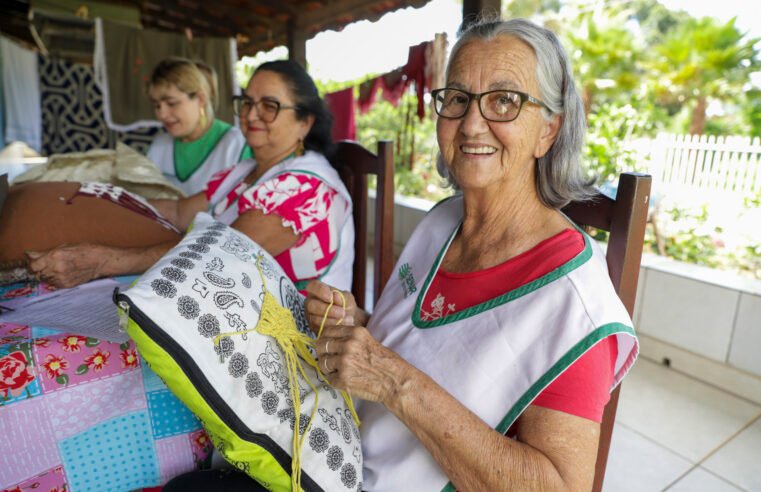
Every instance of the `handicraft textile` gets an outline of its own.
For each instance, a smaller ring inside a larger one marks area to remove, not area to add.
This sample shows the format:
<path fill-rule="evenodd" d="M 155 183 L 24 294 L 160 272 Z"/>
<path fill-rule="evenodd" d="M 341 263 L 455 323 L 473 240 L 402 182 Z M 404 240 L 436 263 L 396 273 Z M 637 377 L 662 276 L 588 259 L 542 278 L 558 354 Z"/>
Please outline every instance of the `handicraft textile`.
<path fill-rule="evenodd" d="M 46 155 L 57 153 L 82 152 L 93 149 L 114 148 L 117 142 L 122 142 L 145 154 L 159 128 L 143 128 L 125 132 L 112 131 L 106 126 L 103 110 L 103 98 L 100 90 L 95 83 L 93 69 L 88 66 L 50 57 L 40 56 L 39 63 L 42 116 L 42 153 Z"/>
<path fill-rule="evenodd" d="M 127 331 L 142 355 L 180 399 L 199 416 L 218 450 L 228 461 L 271 490 L 343 491 L 362 491 L 362 451 L 351 405 L 321 377 L 313 356 L 311 332 L 307 325 L 302 296 L 273 258 L 245 235 L 201 212 L 183 241 L 146 272 L 133 287 L 116 297 Z"/>
<path fill-rule="evenodd" d="M 180 474 L 193 470 L 210 461 L 211 443 L 199 422 L 141 359 L 132 341 L 119 344 L 42 327 L 18 325 L 0 322 L 0 439 L 4 445 L 0 457 L 0 490 L 23 490 L 83 492 L 94 491 L 118 492 L 160 485 Z M 0 306 L 7 301 L 33 297 L 49 291 L 45 284 L 22 283 L 0 287 Z"/>

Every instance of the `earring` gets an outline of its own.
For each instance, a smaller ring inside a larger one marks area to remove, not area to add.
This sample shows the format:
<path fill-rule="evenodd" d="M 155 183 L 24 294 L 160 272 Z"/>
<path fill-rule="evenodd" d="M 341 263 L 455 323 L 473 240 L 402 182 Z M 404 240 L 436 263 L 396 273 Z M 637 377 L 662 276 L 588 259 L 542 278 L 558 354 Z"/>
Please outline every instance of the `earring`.
<path fill-rule="evenodd" d="M 201 107 L 200 110 L 199 125 L 200 123 L 201 128 L 205 129 L 207 124 L 207 119 L 206 112 L 204 107 Z"/>
<path fill-rule="evenodd" d="M 297 157 L 299 157 L 303 155 L 305 150 L 303 140 L 299 138 L 297 145 L 296 150 L 295 152 Z"/>

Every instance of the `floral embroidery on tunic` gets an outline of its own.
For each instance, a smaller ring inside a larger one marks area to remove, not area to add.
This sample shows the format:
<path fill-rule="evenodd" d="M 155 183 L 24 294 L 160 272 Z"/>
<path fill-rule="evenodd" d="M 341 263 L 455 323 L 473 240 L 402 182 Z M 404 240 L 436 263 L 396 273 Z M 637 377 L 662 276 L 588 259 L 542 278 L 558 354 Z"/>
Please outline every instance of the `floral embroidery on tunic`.
<path fill-rule="evenodd" d="M 439 292 L 430 304 L 430 311 L 427 311 L 421 307 L 421 319 L 427 321 L 436 320 L 456 311 L 456 307 L 454 303 L 446 303 L 445 297 Z"/>

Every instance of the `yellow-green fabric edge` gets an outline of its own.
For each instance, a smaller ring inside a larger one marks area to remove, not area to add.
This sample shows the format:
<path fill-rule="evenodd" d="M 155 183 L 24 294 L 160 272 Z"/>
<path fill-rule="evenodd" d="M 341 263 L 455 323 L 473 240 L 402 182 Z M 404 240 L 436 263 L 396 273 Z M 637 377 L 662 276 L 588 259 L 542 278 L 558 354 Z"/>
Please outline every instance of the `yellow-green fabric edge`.
<path fill-rule="evenodd" d="M 253 443 L 240 439 L 217 415 L 198 392 L 175 360 L 146 334 L 139 325 L 130 318 L 126 330 L 128 334 L 134 341 L 143 359 L 151 368 L 170 388 L 174 388 L 173 392 L 203 423 L 213 442 L 224 441 L 225 445 L 222 453 L 227 460 L 244 471 L 263 486 L 273 492 L 291 492 L 291 477 L 265 449 Z M 248 463 L 247 471 L 237 463 Z"/>

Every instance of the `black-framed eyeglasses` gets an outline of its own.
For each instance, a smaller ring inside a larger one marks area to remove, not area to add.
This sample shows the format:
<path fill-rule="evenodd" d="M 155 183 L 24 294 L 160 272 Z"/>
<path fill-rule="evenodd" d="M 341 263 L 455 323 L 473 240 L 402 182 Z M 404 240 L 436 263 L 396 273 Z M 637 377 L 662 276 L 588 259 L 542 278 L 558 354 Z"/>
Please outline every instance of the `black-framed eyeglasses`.
<path fill-rule="evenodd" d="M 515 120 L 519 115 L 524 103 L 529 102 L 551 111 L 545 103 L 523 92 L 508 90 L 496 90 L 475 94 L 463 90 L 450 88 L 443 88 L 431 91 L 436 113 L 440 116 L 447 119 L 458 119 L 463 117 L 467 112 L 472 100 L 476 100 L 481 114 L 487 121 L 498 122 L 507 122 Z"/>
<path fill-rule="evenodd" d="M 247 116 L 253 107 L 255 107 L 259 118 L 266 123 L 272 123 L 277 117 L 280 111 L 284 109 L 297 109 L 300 107 L 293 105 L 282 105 L 279 101 L 272 99 L 264 98 L 256 102 L 251 98 L 245 95 L 232 96 L 234 114 L 237 116 Z"/>

